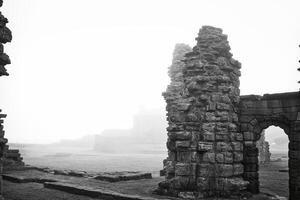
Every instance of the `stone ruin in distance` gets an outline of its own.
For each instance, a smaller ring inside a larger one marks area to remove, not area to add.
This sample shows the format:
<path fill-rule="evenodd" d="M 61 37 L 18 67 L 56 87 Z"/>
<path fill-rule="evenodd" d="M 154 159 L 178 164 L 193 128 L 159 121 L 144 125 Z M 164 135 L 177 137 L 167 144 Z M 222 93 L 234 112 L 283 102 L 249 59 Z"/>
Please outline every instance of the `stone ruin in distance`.
<path fill-rule="evenodd" d="M 167 147 L 169 156 L 164 160 L 165 180 L 159 184 L 158 193 L 182 198 L 195 199 L 204 199 L 210 197 L 226 197 L 239 196 L 245 191 L 253 193 L 259 193 L 258 161 L 258 150 L 256 143 L 260 138 L 264 129 L 272 125 L 281 127 L 289 137 L 289 173 L 290 179 L 289 183 L 290 199 L 295 200 L 300 198 L 300 92 L 295 92 L 276 94 L 267 94 L 263 96 L 254 95 L 240 96 L 239 82 L 241 64 L 232 57 L 226 35 L 223 34 L 221 29 L 209 26 L 203 26 L 199 32 L 196 46 L 192 48 L 184 44 L 177 44 L 174 51 L 172 64 L 168 71 L 171 81 L 163 95 L 167 104 L 166 108 L 168 125 L 167 129 L 168 135 Z"/>

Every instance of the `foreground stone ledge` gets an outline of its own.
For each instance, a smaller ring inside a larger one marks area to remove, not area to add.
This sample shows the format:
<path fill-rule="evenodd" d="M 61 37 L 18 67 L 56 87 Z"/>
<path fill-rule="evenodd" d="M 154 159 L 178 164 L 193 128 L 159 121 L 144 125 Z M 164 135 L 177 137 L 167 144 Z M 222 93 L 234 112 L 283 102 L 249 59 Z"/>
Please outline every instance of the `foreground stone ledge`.
<path fill-rule="evenodd" d="M 94 179 L 105 181 L 113 182 L 124 181 L 133 180 L 148 179 L 152 179 L 152 175 L 151 173 L 147 173 L 131 172 L 115 173 L 117 172 L 113 173 L 104 173 L 100 175 L 95 176 Z"/>
<path fill-rule="evenodd" d="M 32 182 L 39 183 L 51 182 L 55 182 L 58 180 L 53 179 L 37 178 L 31 178 L 25 177 L 14 175 L 9 175 L 5 174 L 2 176 L 4 180 L 5 180 L 17 183 L 28 183 Z"/>
<path fill-rule="evenodd" d="M 115 200 L 156 200 L 157 198 L 148 197 L 144 197 L 136 195 L 131 195 L 123 194 L 109 190 L 105 189 L 98 189 L 100 188 L 95 189 L 74 184 L 57 182 L 53 183 L 51 182 L 47 182 L 43 184 L 45 188 L 54 189 L 67 192 L 69 193 L 82 195 L 104 199 Z M 165 199 L 160 199 L 163 200 Z"/>

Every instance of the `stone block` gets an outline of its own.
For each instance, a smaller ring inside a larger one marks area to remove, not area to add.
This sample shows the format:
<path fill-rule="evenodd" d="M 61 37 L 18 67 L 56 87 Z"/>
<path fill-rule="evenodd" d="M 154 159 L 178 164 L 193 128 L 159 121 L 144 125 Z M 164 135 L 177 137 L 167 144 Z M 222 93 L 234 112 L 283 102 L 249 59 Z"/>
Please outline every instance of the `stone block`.
<path fill-rule="evenodd" d="M 244 172 L 244 166 L 241 164 L 234 164 L 233 167 L 233 173 L 235 176 L 242 175 Z"/>
<path fill-rule="evenodd" d="M 224 154 L 224 163 L 228 164 L 232 164 L 233 162 L 233 154 L 230 152 L 226 152 L 222 153 Z"/>
<path fill-rule="evenodd" d="M 178 176 L 173 179 L 172 178 L 171 187 L 172 188 L 180 190 L 185 190 L 189 191 L 197 189 L 196 188 L 196 178 L 193 176 Z"/>
<path fill-rule="evenodd" d="M 206 111 L 215 111 L 216 109 L 216 103 L 214 102 L 209 102 L 207 106 L 206 107 Z"/>
<path fill-rule="evenodd" d="M 181 103 L 178 103 L 176 108 L 180 111 L 185 111 L 189 110 L 189 109 L 191 105 L 191 103 L 183 102 L 179 102 Z"/>
<path fill-rule="evenodd" d="M 244 161 L 243 159 L 244 163 L 249 164 L 257 164 L 258 162 L 258 157 L 244 157 Z"/>
<path fill-rule="evenodd" d="M 218 133 L 227 134 L 228 132 L 228 124 L 226 123 L 221 123 L 219 122 L 215 124 L 215 131 Z"/>
<path fill-rule="evenodd" d="M 289 137 L 290 141 L 300 142 L 300 134 L 297 132 L 293 132 L 289 134 Z"/>
<path fill-rule="evenodd" d="M 177 151 L 177 159 L 176 161 L 178 162 L 187 163 L 191 162 L 192 158 L 191 156 L 191 152 L 187 151 Z"/>
<path fill-rule="evenodd" d="M 217 153 L 216 156 L 216 162 L 220 163 L 224 163 L 225 161 L 224 154 L 220 153 Z"/>
<path fill-rule="evenodd" d="M 233 155 L 234 162 L 239 162 L 243 161 L 243 153 L 241 152 L 234 152 Z"/>
<path fill-rule="evenodd" d="M 213 150 L 213 143 L 211 142 L 199 142 L 198 145 L 198 151 L 203 152 L 205 152 Z"/>
<path fill-rule="evenodd" d="M 244 141 L 244 147 L 252 147 L 256 145 L 256 142 L 252 141 Z"/>
<path fill-rule="evenodd" d="M 243 151 L 243 144 L 240 142 L 232 142 L 231 145 L 232 143 L 232 147 L 234 151 Z"/>
<path fill-rule="evenodd" d="M 168 159 L 172 161 L 175 161 L 176 153 L 177 152 L 169 151 L 168 152 Z"/>
<path fill-rule="evenodd" d="M 176 163 L 175 166 L 175 175 L 178 176 L 196 176 L 196 164 L 194 163 Z"/>
<path fill-rule="evenodd" d="M 218 151 L 223 152 L 228 151 L 232 151 L 232 148 L 230 144 L 225 142 L 217 142 L 216 149 Z"/>
<path fill-rule="evenodd" d="M 233 176 L 233 165 L 227 164 L 216 164 L 216 175 L 222 177 L 228 177 Z"/>
<path fill-rule="evenodd" d="M 218 103 L 216 104 L 217 110 L 221 110 L 228 111 L 232 108 L 231 107 L 229 104 L 222 103 Z"/>
<path fill-rule="evenodd" d="M 176 132 L 168 132 L 168 135 L 171 140 L 190 140 L 192 136 L 190 131 L 178 131 Z"/>
<path fill-rule="evenodd" d="M 176 145 L 175 141 L 170 140 L 170 139 L 169 137 L 166 145 L 168 149 L 168 150 L 173 151 L 177 150 L 176 149 Z"/>
<path fill-rule="evenodd" d="M 202 136 L 203 138 L 202 137 L 203 141 L 205 141 L 210 142 L 215 141 L 215 133 L 211 132 L 205 131 Z"/>
<path fill-rule="evenodd" d="M 215 140 L 218 141 L 229 141 L 230 139 L 228 134 L 223 134 L 217 133 L 215 136 Z"/>
<path fill-rule="evenodd" d="M 249 123 L 253 118 L 253 116 L 251 115 L 241 115 L 241 117 L 239 119 L 241 123 Z"/>
<path fill-rule="evenodd" d="M 190 147 L 190 143 L 191 145 L 190 141 L 176 141 L 176 148 L 186 148 Z"/>
<path fill-rule="evenodd" d="M 228 129 L 230 132 L 234 132 L 238 131 L 238 128 L 236 124 L 234 123 L 228 123 Z"/>
<path fill-rule="evenodd" d="M 293 130 L 297 132 L 300 131 L 300 121 L 298 122 L 297 120 L 293 125 Z"/>
<path fill-rule="evenodd" d="M 290 141 L 289 144 L 289 149 L 292 150 L 300 151 L 300 141 Z"/>
<path fill-rule="evenodd" d="M 216 117 L 218 117 L 220 121 L 225 122 L 229 121 L 230 116 L 228 112 L 226 111 L 217 111 L 216 113 Z"/>
<path fill-rule="evenodd" d="M 240 123 L 240 131 L 245 132 L 249 131 L 248 127 L 248 123 Z"/>
<path fill-rule="evenodd" d="M 178 197 L 181 199 L 188 199 L 193 200 L 191 199 L 196 199 L 196 197 L 194 193 L 195 192 L 179 192 Z"/>
<path fill-rule="evenodd" d="M 243 134 L 241 133 L 236 133 L 236 140 L 239 141 L 243 141 Z"/>
<path fill-rule="evenodd" d="M 202 177 L 198 177 L 197 180 L 197 187 L 199 191 L 205 191 L 210 189 L 209 178 Z"/>
<path fill-rule="evenodd" d="M 253 141 L 254 139 L 254 133 L 252 132 L 245 132 L 243 133 L 244 137 L 244 140 L 247 141 Z"/>
<path fill-rule="evenodd" d="M 244 171 L 247 172 L 257 172 L 259 169 L 259 165 L 257 164 L 245 164 L 244 167 Z"/>
<path fill-rule="evenodd" d="M 215 172 L 214 167 L 212 164 L 205 164 L 201 163 L 203 164 L 198 164 L 197 175 L 199 177 L 213 177 L 215 176 Z"/>
<path fill-rule="evenodd" d="M 215 117 L 217 116 L 213 113 L 207 112 L 206 114 L 205 112 L 205 117 L 206 121 L 211 122 L 220 121 L 221 118 L 219 117 Z"/>
<path fill-rule="evenodd" d="M 300 151 L 289 150 L 288 154 L 290 159 L 299 159 L 300 161 Z"/>
<path fill-rule="evenodd" d="M 186 117 L 186 120 L 184 121 L 189 122 L 198 122 L 199 120 L 198 116 L 194 113 L 188 113 Z"/>
<path fill-rule="evenodd" d="M 214 132 L 216 124 L 214 123 L 203 123 L 202 125 L 202 129 L 205 131 L 212 132 Z"/>
<path fill-rule="evenodd" d="M 170 174 L 174 174 L 175 172 L 175 162 L 173 161 L 167 161 L 164 166 L 164 168 L 166 171 L 166 173 Z"/>
<path fill-rule="evenodd" d="M 215 159 L 216 161 L 215 157 L 215 153 L 207 153 L 209 152 L 205 153 L 201 156 L 201 162 L 211 163 L 215 163 Z"/>
<path fill-rule="evenodd" d="M 259 174 L 256 172 L 244 172 L 243 176 L 244 178 L 245 179 L 251 181 L 253 181 L 258 180 Z"/>

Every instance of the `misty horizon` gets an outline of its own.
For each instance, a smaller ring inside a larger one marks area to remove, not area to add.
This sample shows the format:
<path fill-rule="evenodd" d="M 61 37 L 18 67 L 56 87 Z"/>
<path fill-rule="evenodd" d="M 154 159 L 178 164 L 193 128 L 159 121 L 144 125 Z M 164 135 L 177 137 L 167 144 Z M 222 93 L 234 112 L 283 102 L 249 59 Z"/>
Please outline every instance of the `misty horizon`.
<path fill-rule="evenodd" d="M 133 116 L 143 107 L 150 110 L 155 108 L 164 116 L 166 105 L 161 95 L 170 81 L 166 71 L 171 64 L 173 50 L 176 43 L 185 43 L 192 47 L 196 44 L 195 39 L 200 27 L 207 24 L 222 28 L 228 38 L 234 58 L 242 62 L 241 90 L 241 95 L 299 91 L 297 68 L 299 55 L 298 38 L 300 31 L 298 27 L 299 12 L 297 10 L 298 4 L 295 0 L 288 4 L 283 4 L 278 1 L 251 2 L 224 2 L 216 1 L 204 2 L 192 1 L 189 5 L 179 1 L 154 1 L 143 3 L 133 0 L 124 2 L 115 0 L 107 3 L 91 0 L 86 3 L 79 1 L 43 1 L 33 0 L 23 1 L 11 0 L 6 2 L 3 13 L 9 20 L 8 26 L 13 32 L 13 41 L 4 48 L 13 62 L 7 69 L 11 76 L 0 79 L 0 88 L 3 94 L 0 103 L 7 117 L 4 123 L 7 137 L 11 143 L 51 143 L 66 139 L 80 138 L 88 134 L 98 134 L 107 129 L 131 129 Z M 264 13 L 268 9 L 268 16 Z M 165 15 L 166 10 L 170 11 Z"/>

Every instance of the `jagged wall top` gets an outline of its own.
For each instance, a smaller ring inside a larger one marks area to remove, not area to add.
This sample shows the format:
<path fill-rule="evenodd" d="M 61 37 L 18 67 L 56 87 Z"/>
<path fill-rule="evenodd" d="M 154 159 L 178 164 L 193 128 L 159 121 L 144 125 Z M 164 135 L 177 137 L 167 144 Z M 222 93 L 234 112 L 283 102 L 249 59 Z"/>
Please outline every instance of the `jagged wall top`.
<path fill-rule="evenodd" d="M 181 61 L 185 59 L 185 54 L 192 51 L 192 49 L 189 45 L 181 43 L 175 45 L 175 48 L 173 52 L 173 57 L 172 64 L 169 68 L 168 74 L 171 79 L 171 81 L 182 81 L 182 70 L 184 66 L 184 63 Z"/>
<path fill-rule="evenodd" d="M 9 28 L 5 27 L 8 22 L 7 18 L 4 17 L 0 11 L 0 76 L 7 75 L 9 75 L 6 70 L 5 65 L 9 64 L 11 63 L 8 55 L 4 53 L 4 48 L 3 44 L 8 43 L 6 42 L 11 42 L 12 38 L 12 34 Z M 2 0 L 0 2 L 0 7 L 2 6 L 3 2 Z"/>

